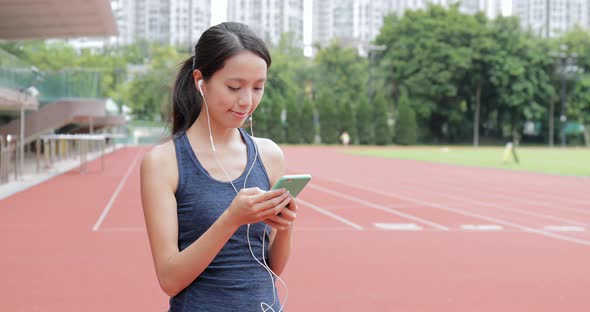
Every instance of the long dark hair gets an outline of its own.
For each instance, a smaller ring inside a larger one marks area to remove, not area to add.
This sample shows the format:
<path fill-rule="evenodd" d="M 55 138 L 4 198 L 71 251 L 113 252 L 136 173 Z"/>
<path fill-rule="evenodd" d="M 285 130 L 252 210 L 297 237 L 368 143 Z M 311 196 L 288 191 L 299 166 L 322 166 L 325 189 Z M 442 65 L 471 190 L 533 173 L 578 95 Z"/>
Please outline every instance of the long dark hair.
<path fill-rule="evenodd" d="M 194 55 L 182 63 L 174 84 L 173 97 L 173 138 L 187 130 L 194 122 L 201 111 L 202 105 L 202 98 L 195 86 L 193 71 L 199 68 L 206 82 L 214 73 L 223 68 L 226 59 L 244 50 L 250 51 L 260 56 L 267 64 L 268 69 L 271 64 L 270 54 L 265 44 L 247 25 L 234 22 L 225 22 L 211 27 L 203 33 L 194 48 Z"/>

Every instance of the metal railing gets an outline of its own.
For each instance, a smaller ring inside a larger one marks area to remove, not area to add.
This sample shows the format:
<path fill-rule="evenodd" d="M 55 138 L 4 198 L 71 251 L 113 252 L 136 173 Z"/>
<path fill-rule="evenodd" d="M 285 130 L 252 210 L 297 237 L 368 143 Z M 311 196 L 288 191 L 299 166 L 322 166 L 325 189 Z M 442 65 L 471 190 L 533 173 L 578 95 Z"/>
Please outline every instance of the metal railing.
<path fill-rule="evenodd" d="M 17 138 L 13 136 L 8 136 L 5 138 L 2 136 L 0 136 L 0 184 L 6 183 L 10 180 L 10 176 L 13 175 L 14 180 L 17 180 L 22 173 L 22 169 L 19 165 L 20 150 L 20 146 Z"/>
<path fill-rule="evenodd" d="M 105 161 L 104 156 L 110 148 L 114 148 L 115 144 L 115 139 L 127 137 L 121 134 L 77 134 L 73 135 L 63 134 L 54 134 L 50 135 L 44 135 L 34 140 L 34 152 L 35 164 L 29 164 L 36 167 L 30 169 L 31 173 L 39 174 L 45 171 L 53 170 L 57 163 L 66 160 L 79 160 L 79 172 L 83 174 L 88 172 L 89 155 L 100 153 L 101 160 L 101 171 L 104 171 L 105 165 Z M 13 180 L 19 180 L 23 175 L 23 169 L 20 165 L 20 143 L 15 136 L 9 136 L 5 138 L 0 135 L 0 184 L 8 183 Z"/>
<path fill-rule="evenodd" d="M 87 172 L 88 155 L 94 153 L 100 152 L 101 164 L 101 171 L 104 171 L 104 156 L 106 151 L 110 146 L 114 146 L 114 139 L 125 137 L 124 135 L 116 134 L 54 134 L 41 136 L 36 142 L 37 151 L 36 164 L 37 172 L 39 172 L 44 168 L 51 168 L 58 161 L 73 158 L 78 158 L 80 162 L 79 170 L 82 175 Z M 43 153 L 40 152 L 42 149 Z"/>

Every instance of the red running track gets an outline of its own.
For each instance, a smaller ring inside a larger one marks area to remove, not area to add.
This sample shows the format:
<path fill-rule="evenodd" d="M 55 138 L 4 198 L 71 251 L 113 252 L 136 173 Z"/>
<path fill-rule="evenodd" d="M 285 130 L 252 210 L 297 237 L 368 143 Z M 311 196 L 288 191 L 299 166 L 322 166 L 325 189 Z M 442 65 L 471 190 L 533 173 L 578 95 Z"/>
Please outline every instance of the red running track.
<path fill-rule="evenodd" d="M 590 311 L 588 292 L 590 288 L 590 206 L 589 179 L 356 156 L 340 153 L 340 148 L 312 147 L 285 147 L 288 173 L 312 173 L 312 183 L 301 195 L 292 258 L 283 277 L 289 288 L 288 311 Z M 125 148 L 107 156 L 105 172 L 100 172 L 100 161 L 91 163 L 87 174 L 81 175 L 75 170 L 0 201 L 0 273 L 2 277 L 0 311 L 165 311 L 168 301 L 157 285 L 144 226 L 139 193 L 139 162 L 146 148 Z"/>

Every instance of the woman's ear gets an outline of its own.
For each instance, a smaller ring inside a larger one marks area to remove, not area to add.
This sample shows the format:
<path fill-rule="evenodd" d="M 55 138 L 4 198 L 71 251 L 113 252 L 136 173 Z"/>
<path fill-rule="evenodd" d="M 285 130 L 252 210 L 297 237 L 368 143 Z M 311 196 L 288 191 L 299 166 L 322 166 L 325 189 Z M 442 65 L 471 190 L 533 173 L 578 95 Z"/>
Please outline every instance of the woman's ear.
<path fill-rule="evenodd" d="M 200 70 L 198 69 L 194 69 L 192 75 L 193 73 L 193 77 L 195 85 L 196 86 L 198 86 L 198 81 L 201 80 L 201 81 L 203 80 L 203 76 Z"/>
<path fill-rule="evenodd" d="M 193 71 L 193 77 L 195 85 L 200 93 L 202 97 L 204 97 L 203 90 L 203 78 L 202 74 L 200 70 L 197 69 Z"/>

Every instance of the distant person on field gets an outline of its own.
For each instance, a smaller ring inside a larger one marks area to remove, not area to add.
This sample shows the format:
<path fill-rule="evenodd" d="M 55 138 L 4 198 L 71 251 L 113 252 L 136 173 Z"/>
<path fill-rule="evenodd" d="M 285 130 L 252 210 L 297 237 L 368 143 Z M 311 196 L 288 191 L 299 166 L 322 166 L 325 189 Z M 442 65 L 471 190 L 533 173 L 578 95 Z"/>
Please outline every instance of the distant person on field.
<path fill-rule="evenodd" d="M 340 134 L 340 139 L 341 143 L 345 146 L 348 146 L 350 141 L 350 136 L 347 131 L 343 131 L 341 135 Z"/>

